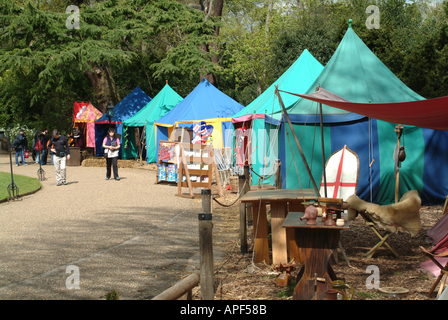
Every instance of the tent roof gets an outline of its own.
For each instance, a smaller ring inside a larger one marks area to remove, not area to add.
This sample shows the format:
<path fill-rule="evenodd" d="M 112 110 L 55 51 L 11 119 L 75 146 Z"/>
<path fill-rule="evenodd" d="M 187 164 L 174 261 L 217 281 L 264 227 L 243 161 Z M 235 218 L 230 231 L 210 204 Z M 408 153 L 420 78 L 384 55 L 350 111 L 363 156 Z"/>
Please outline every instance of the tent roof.
<path fill-rule="evenodd" d="M 438 130 L 448 130 L 448 96 L 433 99 L 390 103 L 356 103 L 348 101 L 320 87 L 319 90 L 313 93 L 304 95 L 298 94 L 296 95 L 310 100 L 337 108 L 356 113 L 373 118 L 393 123 L 397 123 Z"/>
<path fill-rule="evenodd" d="M 130 93 L 116 105 L 114 107 L 114 117 L 111 118 L 111 122 L 121 122 L 127 119 L 133 115 L 146 105 L 151 99 L 146 93 L 137 86 L 134 90 Z M 108 123 L 109 119 L 108 120 L 106 112 L 101 118 L 96 121 L 97 125 L 98 124 Z"/>
<path fill-rule="evenodd" d="M 281 108 L 277 99 L 274 94 L 276 84 L 279 89 L 299 93 L 304 93 L 309 87 L 324 68 L 311 54 L 306 48 L 299 57 L 276 81 L 259 96 L 242 110 L 232 117 L 237 118 L 244 115 L 253 114 L 268 114 L 280 112 Z M 290 95 L 282 97 L 285 107 L 289 106 L 299 99 L 295 96 Z"/>
<path fill-rule="evenodd" d="M 100 118 L 103 114 L 96 108 L 90 103 L 86 106 L 86 109 L 79 115 L 75 118 L 74 122 L 92 122 Z"/>
<path fill-rule="evenodd" d="M 366 103 L 403 102 L 408 101 L 423 100 L 424 98 L 410 89 L 389 70 L 363 42 L 350 27 L 349 27 L 331 59 L 320 74 L 305 93 L 309 94 L 313 92 L 320 86 L 351 102 Z M 308 120 L 314 122 L 313 116 L 319 121 L 317 116 L 318 104 L 305 99 L 300 99 L 290 108 L 289 113 L 292 122 L 303 123 Z M 341 122 L 359 119 L 365 116 L 323 105 L 323 122 Z M 280 119 L 282 113 L 278 113 L 274 118 Z M 288 95 L 283 93 L 282 98 Z"/>
<path fill-rule="evenodd" d="M 136 127 L 145 125 L 145 122 L 149 123 L 153 123 L 158 120 L 171 110 L 180 102 L 184 99 L 178 94 L 167 84 L 166 84 L 158 94 L 139 111 L 131 117 L 122 123 L 127 126 L 131 126 Z"/>
<path fill-rule="evenodd" d="M 220 117 L 230 117 L 243 109 L 243 106 L 219 90 L 204 78 L 202 80 L 189 95 L 182 100 L 178 105 L 156 122 L 158 123 L 169 124 L 173 124 L 177 121 L 188 120 L 193 120 L 210 119 Z"/>

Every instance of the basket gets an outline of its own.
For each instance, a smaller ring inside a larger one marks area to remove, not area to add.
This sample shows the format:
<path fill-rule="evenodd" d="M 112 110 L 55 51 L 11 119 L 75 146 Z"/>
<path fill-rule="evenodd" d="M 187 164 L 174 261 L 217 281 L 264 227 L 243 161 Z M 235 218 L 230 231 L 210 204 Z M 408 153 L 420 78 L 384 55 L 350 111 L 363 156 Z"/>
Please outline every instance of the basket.
<path fill-rule="evenodd" d="M 231 176 L 230 178 L 231 192 L 234 193 L 238 193 L 239 191 L 239 176 Z"/>

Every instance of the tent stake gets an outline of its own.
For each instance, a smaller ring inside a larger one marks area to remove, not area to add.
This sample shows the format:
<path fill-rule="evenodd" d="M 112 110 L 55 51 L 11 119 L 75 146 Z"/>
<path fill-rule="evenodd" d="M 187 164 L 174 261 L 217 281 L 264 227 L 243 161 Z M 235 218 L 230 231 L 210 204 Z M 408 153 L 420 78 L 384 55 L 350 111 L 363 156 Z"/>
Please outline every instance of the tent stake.
<path fill-rule="evenodd" d="M 309 175 L 310 179 L 312 183 L 317 196 L 320 197 L 320 193 L 315 181 L 311 173 L 311 171 L 309 167 L 298 139 L 292 125 L 291 121 L 283 103 L 283 102 L 278 90 L 278 85 L 276 85 L 275 88 L 275 93 L 277 96 L 279 100 L 280 105 L 286 118 L 291 131 L 294 138 L 299 151 L 303 161 L 306 169 Z"/>

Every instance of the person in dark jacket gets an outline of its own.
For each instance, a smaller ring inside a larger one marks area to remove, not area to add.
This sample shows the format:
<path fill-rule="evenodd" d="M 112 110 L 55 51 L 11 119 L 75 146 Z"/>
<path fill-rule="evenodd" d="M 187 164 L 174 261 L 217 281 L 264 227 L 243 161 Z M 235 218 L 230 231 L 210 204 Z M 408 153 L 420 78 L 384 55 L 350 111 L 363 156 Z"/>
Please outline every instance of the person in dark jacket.
<path fill-rule="evenodd" d="M 19 166 L 19 162 L 18 158 L 20 154 L 21 157 L 21 164 L 24 165 L 28 165 L 25 161 L 25 157 L 24 153 L 26 149 L 28 144 L 25 131 L 22 129 L 20 129 L 18 134 L 14 140 L 18 141 L 17 142 L 15 148 L 16 152 L 15 159 L 16 165 Z"/>
<path fill-rule="evenodd" d="M 41 165 L 46 165 L 48 152 L 47 144 L 49 140 L 48 133 L 48 129 L 45 128 L 42 132 L 41 139 L 43 145 L 42 158 Z"/>
<path fill-rule="evenodd" d="M 52 133 L 52 137 L 49 143 L 50 150 L 54 155 L 53 159 L 55 171 L 55 174 L 57 182 L 57 186 L 63 185 L 67 185 L 66 178 L 66 161 L 70 159 L 70 150 L 68 144 L 67 138 L 65 136 L 61 136 L 59 131 L 55 128 Z"/>

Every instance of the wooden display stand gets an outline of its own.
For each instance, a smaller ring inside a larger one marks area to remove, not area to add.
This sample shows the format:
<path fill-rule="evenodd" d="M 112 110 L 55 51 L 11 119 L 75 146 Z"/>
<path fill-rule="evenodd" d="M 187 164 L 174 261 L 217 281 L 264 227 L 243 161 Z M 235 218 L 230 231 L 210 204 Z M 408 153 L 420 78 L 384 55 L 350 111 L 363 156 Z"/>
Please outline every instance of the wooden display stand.
<path fill-rule="evenodd" d="M 176 179 L 172 180 L 168 180 L 168 177 L 163 178 L 159 177 L 159 167 L 162 163 L 169 164 L 174 164 L 177 168 L 178 166 L 176 155 L 176 147 L 178 143 L 179 142 L 167 141 L 159 141 L 159 149 L 158 156 L 156 164 L 157 165 L 156 180 L 155 184 L 157 184 L 161 182 L 176 183 Z M 161 154 L 162 149 L 164 145 L 170 145 L 172 148 L 172 156 L 168 158 L 169 157 L 162 157 Z"/>
<path fill-rule="evenodd" d="M 202 198 L 201 194 L 194 194 L 193 188 L 197 187 L 201 188 L 211 189 L 213 172 L 214 170 L 220 197 L 223 193 L 218 170 L 214 158 L 214 150 L 212 145 L 197 145 L 183 143 L 179 143 L 179 155 L 178 178 L 178 192 L 176 196 L 191 198 Z M 189 187 L 189 194 L 182 194 L 182 187 Z M 192 176 L 197 176 L 199 181 L 191 181 Z M 199 169 L 188 168 L 189 165 L 199 166 Z M 185 174 L 185 181 L 182 180 Z"/>

